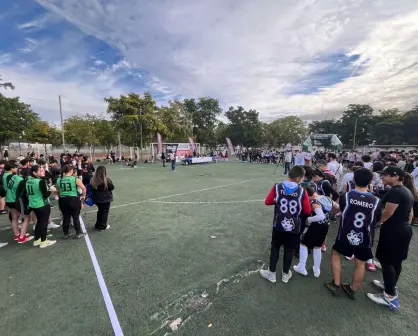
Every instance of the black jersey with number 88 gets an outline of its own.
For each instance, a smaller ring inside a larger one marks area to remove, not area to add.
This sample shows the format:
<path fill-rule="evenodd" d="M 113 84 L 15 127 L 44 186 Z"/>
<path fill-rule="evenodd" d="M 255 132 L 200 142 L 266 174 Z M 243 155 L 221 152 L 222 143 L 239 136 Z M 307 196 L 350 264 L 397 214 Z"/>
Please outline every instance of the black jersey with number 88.
<path fill-rule="evenodd" d="M 276 199 L 274 219 L 274 228 L 281 231 L 295 233 L 300 233 L 301 226 L 302 196 L 303 198 L 304 189 L 298 186 L 298 188 L 291 193 L 287 193 L 282 183 L 276 185 Z"/>

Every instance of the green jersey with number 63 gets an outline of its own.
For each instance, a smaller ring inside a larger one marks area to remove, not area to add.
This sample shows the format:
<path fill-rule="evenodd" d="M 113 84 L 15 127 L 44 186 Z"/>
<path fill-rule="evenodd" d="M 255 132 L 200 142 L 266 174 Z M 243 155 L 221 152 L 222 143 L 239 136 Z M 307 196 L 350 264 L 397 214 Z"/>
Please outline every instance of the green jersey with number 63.
<path fill-rule="evenodd" d="M 62 178 L 58 178 L 56 184 L 59 190 L 59 196 L 62 197 L 67 197 L 71 196 L 76 197 L 78 196 L 77 192 L 77 188 L 76 181 L 77 177 L 75 176 L 63 176 Z"/>
<path fill-rule="evenodd" d="M 20 182 L 24 180 L 21 176 L 17 175 L 13 175 L 9 180 L 6 187 L 7 187 L 6 190 L 7 191 L 6 196 L 6 202 L 11 203 L 16 202 L 17 198 L 21 196 L 19 195 L 17 195 L 17 189 L 20 183 Z"/>
<path fill-rule="evenodd" d="M 46 205 L 50 204 L 49 199 L 50 198 L 44 198 L 40 187 L 40 184 L 42 180 L 39 178 L 35 178 L 31 176 L 29 176 L 27 181 L 26 184 L 26 190 L 29 200 L 29 208 L 40 208 Z"/>

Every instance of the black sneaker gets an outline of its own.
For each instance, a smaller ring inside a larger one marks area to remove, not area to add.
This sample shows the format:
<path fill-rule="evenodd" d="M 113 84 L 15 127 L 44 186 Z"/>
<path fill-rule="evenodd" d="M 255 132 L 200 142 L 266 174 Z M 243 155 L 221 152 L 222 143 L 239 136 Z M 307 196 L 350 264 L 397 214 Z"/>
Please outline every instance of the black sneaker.
<path fill-rule="evenodd" d="M 325 287 L 331 292 L 333 296 L 339 296 L 341 292 L 341 286 L 338 286 L 334 283 L 333 279 L 332 281 L 326 282 L 325 283 Z"/>
<path fill-rule="evenodd" d="M 63 239 L 64 237 L 64 241 L 65 240 L 69 239 L 71 236 L 70 234 L 65 234 L 67 235 L 64 235 Z"/>
<path fill-rule="evenodd" d="M 356 298 L 356 291 L 352 290 L 350 284 L 342 284 L 341 287 L 342 289 L 347 295 L 351 300 L 355 300 Z"/>

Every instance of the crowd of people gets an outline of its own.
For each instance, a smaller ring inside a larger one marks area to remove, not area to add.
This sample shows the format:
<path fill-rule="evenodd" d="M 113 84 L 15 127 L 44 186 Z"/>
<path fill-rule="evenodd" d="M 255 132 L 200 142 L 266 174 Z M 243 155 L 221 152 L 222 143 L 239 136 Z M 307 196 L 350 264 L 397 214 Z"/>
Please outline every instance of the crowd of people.
<path fill-rule="evenodd" d="M 105 166 L 94 167 L 87 156 L 77 153 L 60 155 L 59 162 L 52 156 L 45 159 L 42 155 L 36 160 L 33 153 L 28 153 L 27 157 L 20 160 L 6 160 L 0 161 L 0 215 L 8 214 L 14 236 L 14 240 L 21 244 L 33 241 L 33 246 L 43 248 L 53 245 L 58 241 L 47 239 L 47 231 L 62 226 L 64 240 L 73 237 L 80 240 L 84 235 L 80 223 L 80 213 L 85 204 L 97 206 L 98 210 L 95 228 L 100 231 L 108 230 L 107 220 L 113 196 L 112 191 L 114 187 L 112 182 L 107 176 L 107 172 Z M 51 199 L 57 200 L 62 219 L 61 224 L 54 224 L 51 219 Z M 28 234 L 30 221 L 33 225 L 33 235 Z M 0 243 L 0 247 L 6 246 L 8 243 Z M 71 224 L 75 228 L 73 233 L 70 229 Z"/>
<path fill-rule="evenodd" d="M 291 263 L 295 253 L 300 261 L 292 267 L 293 271 L 304 276 L 309 275 L 306 265 L 309 252 L 313 257 L 313 276 L 320 277 L 322 254 L 327 250 L 326 243 L 330 221 L 338 220 L 338 232 L 336 237 L 331 237 L 334 241 L 331 254 L 331 267 L 333 279 L 325 283 L 326 288 L 335 296 L 345 292 L 354 301 L 364 279 L 366 270 L 376 272 L 376 266 L 382 269 L 383 281 L 377 279 L 372 282 L 379 292 L 366 294 L 368 298 L 375 303 L 396 310 L 400 307 L 398 297 L 398 282 L 402 269 L 402 262 L 407 259 L 409 247 L 413 232 L 411 226 L 418 225 L 418 196 L 416 183 L 418 174 L 418 155 L 416 151 L 406 152 L 385 152 L 377 151 L 363 156 L 353 151 L 339 154 L 324 151 L 315 154 L 315 164 L 301 164 L 283 168 L 289 179 L 273 186 L 265 200 L 265 205 L 274 205 L 274 219 L 269 269 L 259 271 L 262 277 L 274 283 L 276 282 L 276 272 L 280 248 L 283 247 L 283 262 L 281 276 L 282 282 L 286 283 L 292 278 Z M 341 279 L 341 256 L 354 261 L 355 267 L 351 282 L 343 283 Z M 379 229 L 379 239 L 375 245 L 375 233 Z"/>

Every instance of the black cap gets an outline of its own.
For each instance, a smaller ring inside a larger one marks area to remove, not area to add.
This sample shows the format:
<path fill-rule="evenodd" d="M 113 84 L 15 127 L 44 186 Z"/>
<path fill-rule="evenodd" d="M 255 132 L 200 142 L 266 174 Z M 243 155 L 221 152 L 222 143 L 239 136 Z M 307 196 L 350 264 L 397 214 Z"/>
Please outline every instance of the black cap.
<path fill-rule="evenodd" d="M 403 177 L 405 176 L 405 172 L 401 168 L 394 166 L 388 166 L 384 168 L 381 174 L 385 175 L 396 176 Z"/>

